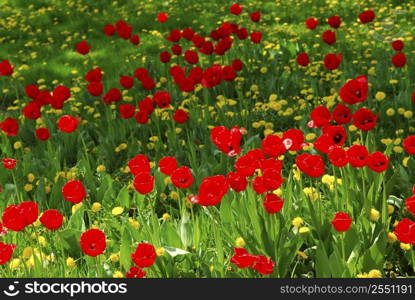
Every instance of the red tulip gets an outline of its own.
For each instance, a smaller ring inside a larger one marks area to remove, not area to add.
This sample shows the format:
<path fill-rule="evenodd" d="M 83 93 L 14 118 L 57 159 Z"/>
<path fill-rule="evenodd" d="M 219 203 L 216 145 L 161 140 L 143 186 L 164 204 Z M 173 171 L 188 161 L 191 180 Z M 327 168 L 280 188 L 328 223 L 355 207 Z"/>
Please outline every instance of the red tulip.
<path fill-rule="evenodd" d="M 394 232 L 399 241 L 403 243 L 415 245 L 415 222 L 412 221 L 407 218 L 403 218 L 395 227 L 395 228 Z"/>
<path fill-rule="evenodd" d="M 0 122 L 0 129 L 4 132 L 5 132 L 7 136 L 16 136 L 18 133 L 19 129 L 19 125 L 17 120 L 9 117 L 10 118 L 6 118 L 3 122 Z"/>
<path fill-rule="evenodd" d="M 404 48 L 404 44 L 402 40 L 396 40 L 391 43 L 392 48 L 396 51 L 400 51 Z"/>
<path fill-rule="evenodd" d="M 322 40 L 326 43 L 330 45 L 334 44 L 336 41 L 336 34 L 335 32 L 331 30 L 326 30 L 322 35 Z"/>
<path fill-rule="evenodd" d="M 297 59 L 297 63 L 302 66 L 307 66 L 309 63 L 309 55 L 306 53 L 300 53 L 299 55 L 298 53 Z"/>
<path fill-rule="evenodd" d="M 311 177 L 320 177 L 325 174 L 325 168 L 324 161 L 322 157 L 318 155 L 312 155 L 307 153 L 303 153 L 303 154 L 297 156 L 295 162 L 296 160 L 296 164 L 300 170 L 306 174 Z"/>
<path fill-rule="evenodd" d="M 0 62 L 0 76 L 8 76 L 12 75 L 13 71 L 13 67 L 8 60 L 3 60 L 5 61 Z"/>
<path fill-rule="evenodd" d="M 230 10 L 231 14 L 238 15 L 242 12 L 243 8 L 243 7 L 236 3 L 232 5 L 231 4 Z"/>
<path fill-rule="evenodd" d="M 414 215 L 415 215 L 415 192 L 414 195 L 413 195 L 405 200 L 405 205 L 406 209 Z"/>
<path fill-rule="evenodd" d="M 160 172 L 166 175 L 171 176 L 171 175 L 177 168 L 177 161 L 175 157 L 168 156 L 161 159 L 160 159 L 158 164 L 159 166 Z"/>
<path fill-rule="evenodd" d="M 121 76 L 120 79 L 120 83 L 123 87 L 123 88 L 127 89 L 131 89 L 132 88 L 134 84 L 134 80 L 133 77 L 127 76 Z"/>
<path fill-rule="evenodd" d="M 76 52 L 78 52 L 80 54 L 85 55 L 89 53 L 91 47 L 89 45 L 86 41 L 82 41 L 82 42 L 77 43 L 75 47 Z"/>
<path fill-rule="evenodd" d="M 229 187 L 229 183 L 224 175 L 213 176 L 204 178 L 201 183 L 199 189 L 199 195 L 191 197 L 192 203 L 198 204 L 202 206 L 214 206 L 220 203 L 223 197 L 228 191 Z"/>
<path fill-rule="evenodd" d="M 388 157 L 387 157 L 381 152 L 378 151 L 373 153 L 368 156 L 366 165 L 373 171 L 378 173 L 386 171 L 388 167 L 389 161 Z"/>
<path fill-rule="evenodd" d="M 146 272 L 139 267 L 135 266 L 132 266 L 129 270 L 125 275 L 126 278 L 142 278 L 146 276 Z"/>
<path fill-rule="evenodd" d="M 42 215 L 39 220 L 47 229 L 52 230 L 56 230 L 60 228 L 63 222 L 63 217 L 58 210 L 53 209 L 49 209 L 49 210 L 44 211 Z"/>
<path fill-rule="evenodd" d="M 413 134 L 412 136 L 408 136 L 403 142 L 403 146 L 405 150 L 408 154 L 415 155 L 415 137 Z"/>
<path fill-rule="evenodd" d="M 328 154 L 328 158 L 331 163 L 332 164 L 337 167 L 342 167 L 346 166 L 349 161 L 346 150 L 342 149 L 344 148 L 337 147 L 333 147 L 329 149 Z"/>
<path fill-rule="evenodd" d="M 185 123 L 188 119 L 189 117 L 189 113 L 182 109 L 177 109 L 173 115 L 173 120 L 178 123 L 181 124 Z"/>
<path fill-rule="evenodd" d="M 82 234 L 80 238 L 80 245 L 82 250 L 86 255 L 90 256 L 95 257 L 101 254 L 103 254 L 106 248 L 106 237 L 104 233 L 100 230 L 98 229 L 90 229 L 82 233 Z"/>
<path fill-rule="evenodd" d="M 128 166 L 130 170 L 130 171 L 133 175 L 137 175 L 140 173 L 149 173 L 150 171 L 150 162 L 148 158 L 143 154 L 139 154 L 135 156 L 135 157 L 128 161 Z"/>
<path fill-rule="evenodd" d="M 276 135 L 267 135 L 263 140 L 261 145 L 264 153 L 272 157 L 277 157 L 286 153 L 287 149 L 281 138 Z"/>
<path fill-rule="evenodd" d="M 399 52 L 393 56 L 391 60 L 395 67 L 399 67 L 400 68 L 404 66 L 405 66 L 406 62 L 406 55 L 404 53 L 400 52 Z"/>
<path fill-rule="evenodd" d="M 335 54 L 329 53 L 331 54 L 327 54 L 324 58 L 324 64 L 325 68 L 329 70 L 333 70 L 338 68 L 342 60 L 342 54 Z"/>
<path fill-rule="evenodd" d="M 151 267 L 154 263 L 157 257 L 157 255 L 154 246 L 150 244 L 146 243 L 139 243 L 135 251 L 131 256 L 132 261 L 139 267 L 142 268 Z"/>
<path fill-rule="evenodd" d="M 314 18 L 308 18 L 305 23 L 306 23 L 306 27 L 311 30 L 316 28 L 318 24 L 318 19 Z"/>
<path fill-rule="evenodd" d="M 168 14 L 163 12 L 161 14 L 160 12 L 157 16 L 157 21 L 161 23 L 165 23 L 168 19 Z"/>
<path fill-rule="evenodd" d="M 274 268 L 275 264 L 270 257 L 268 260 L 265 256 L 261 255 L 255 257 L 255 260 L 253 265 L 252 268 L 261 274 L 266 275 L 272 274 L 274 272 Z"/>
<path fill-rule="evenodd" d="M 344 212 L 337 212 L 334 217 L 331 223 L 336 231 L 341 232 L 343 232 L 348 231 L 352 223 L 352 220 L 348 214 Z"/>
<path fill-rule="evenodd" d="M 66 133 L 70 133 L 76 130 L 78 125 L 78 121 L 75 117 L 68 115 L 63 115 L 58 121 L 58 129 Z"/>
<path fill-rule="evenodd" d="M 378 115 L 374 115 L 372 111 L 368 109 L 364 108 L 361 108 L 355 112 L 353 116 L 353 125 L 362 130 L 363 131 L 368 131 L 372 129 L 376 126 Z"/>
<path fill-rule="evenodd" d="M 15 245 L 11 244 L 5 244 L 4 242 L 0 242 L 0 265 L 3 265 L 7 263 L 11 258 L 13 254 L 15 247 Z"/>
<path fill-rule="evenodd" d="M 260 21 L 261 15 L 262 14 L 258 11 L 256 12 L 252 12 L 250 15 L 250 17 L 251 21 L 256 23 Z"/>
<path fill-rule="evenodd" d="M 255 261 L 255 256 L 249 254 L 247 250 L 243 248 L 234 248 L 234 254 L 231 259 L 230 262 L 234 264 L 239 268 L 245 268 L 252 267 L 252 266 Z"/>
<path fill-rule="evenodd" d="M 133 183 L 135 190 L 141 194 L 145 194 L 149 193 L 153 190 L 154 184 L 154 176 L 151 176 L 149 173 L 145 172 L 140 172 L 142 173 L 138 173 L 135 177 Z"/>
<path fill-rule="evenodd" d="M 340 125 L 348 124 L 351 121 L 352 117 L 351 109 L 341 103 L 337 105 L 332 112 L 332 117 L 335 122 Z"/>
<path fill-rule="evenodd" d="M 263 204 L 265 209 L 269 214 L 273 214 L 278 212 L 281 210 L 284 203 L 283 199 L 280 198 L 280 197 L 273 193 L 269 193 L 264 198 L 264 200 Z"/>
<path fill-rule="evenodd" d="M 82 202 L 87 195 L 84 187 L 81 181 L 79 180 L 71 180 L 73 181 L 68 181 L 62 188 L 62 193 L 65 200 L 75 204 Z"/>
<path fill-rule="evenodd" d="M 154 95 L 153 97 L 153 101 L 161 108 L 166 108 L 170 106 L 171 100 L 171 96 L 169 92 L 165 91 L 157 91 Z"/>
<path fill-rule="evenodd" d="M 136 110 L 134 106 L 130 104 L 120 104 L 119 109 L 119 111 L 121 118 L 126 119 L 132 118 L 134 115 Z"/>
<path fill-rule="evenodd" d="M 364 24 L 372 22 L 375 18 L 375 14 L 373 10 L 368 10 L 363 12 L 359 15 L 359 17 L 360 21 Z"/>
<path fill-rule="evenodd" d="M 236 172 L 229 172 L 227 178 L 228 180 L 231 188 L 236 192 L 239 192 L 245 190 L 248 184 L 246 177 Z"/>
<path fill-rule="evenodd" d="M 328 17 L 327 23 L 328 21 L 329 26 L 336 29 L 337 28 L 339 28 L 341 24 L 341 18 L 338 16 L 333 16 L 329 18 Z"/>
<path fill-rule="evenodd" d="M 318 106 L 314 108 L 310 114 L 310 117 L 312 122 L 310 122 L 309 127 L 314 128 L 320 128 L 325 126 L 329 124 L 331 119 L 331 115 L 329 110 L 324 106 Z"/>
<path fill-rule="evenodd" d="M 242 135 L 241 129 L 235 126 L 230 129 L 230 130 L 223 126 L 217 126 L 213 128 L 212 127 L 210 137 L 213 143 L 217 146 L 219 150 L 225 153 L 230 157 L 235 156 L 240 153 L 241 149 L 240 146 Z"/>
<path fill-rule="evenodd" d="M 15 168 L 16 164 L 16 160 L 11 158 L 3 158 L 2 163 L 3 163 L 3 167 L 9 170 L 11 170 Z"/>
<path fill-rule="evenodd" d="M 187 167 L 183 166 L 173 171 L 171 175 L 171 180 L 172 182 L 176 187 L 184 189 L 189 187 L 193 184 L 194 180 L 191 170 Z"/>
<path fill-rule="evenodd" d="M 2 217 L 2 225 L 6 228 L 10 229 L 10 230 L 18 232 L 22 230 L 26 227 L 26 222 L 24 216 L 23 216 L 19 206 L 17 205 L 9 205 L 4 211 Z"/>
<path fill-rule="evenodd" d="M 352 105 L 356 103 L 364 102 L 366 99 L 368 95 L 368 82 L 367 77 L 363 76 L 360 76 L 355 79 L 350 80 L 340 88 L 340 98 L 345 102 L 348 104 Z"/>

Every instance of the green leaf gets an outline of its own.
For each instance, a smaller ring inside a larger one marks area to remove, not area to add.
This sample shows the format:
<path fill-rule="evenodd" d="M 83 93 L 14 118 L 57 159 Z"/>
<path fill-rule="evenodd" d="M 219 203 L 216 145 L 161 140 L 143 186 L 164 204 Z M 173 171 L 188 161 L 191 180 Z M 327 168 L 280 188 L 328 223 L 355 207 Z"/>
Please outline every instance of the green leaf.
<path fill-rule="evenodd" d="M 130 207 L 130 198 L 129 193 L 128 186 L 125 186 L 125 187 L 121 189 L 117 197 L 116 202 L 117 203 L 123 207 L 128 208 Z"/>
<path fill-rule="evenodd" d="M 166 186 L 165 181 L 165 179 L 167 176 L 163 174 L 157 170 L 154 172 L 155 180 L 156 189 L 159 194 L 163 192 L 164 192 L 165 186 Z"/>
<path fill-rule="evenodd" d="M 79 257 L 81 254 L 81 250 L 79 242 L 81 231 L 76 229 L 69 228 L 64 230 L 57 232 L 57 234 L 59 237 L 59 243 L 60 241 L 62 247 L 73 257 Z"/>
<path fill-rule="evenodd" d="M 342 277 L 342 276 L 345 271 L 349 271 L 345 267 L 343 261 L 340 254 L 340 248 L 339 251 L 334 251 L 330 256 L 329 260 L 329 264 L 331 271 L 331 273 L 332 277 L 336 277 L 337 278 Z"/>
<path fill-rule="evenodd" d="M 98 190 L 97 195 L 97 199 L 95 199 L 99 202 L 102 202 L 104 198 L 104 196 L 107 192 L 108 190 L 112 190 L 112 180 L 111 176 L 107 174 L 108 175 L 105 175 Z"/>
<path fill-rule="evenodd" d="M 75 211 L 69 219 L 68 223 L 67 228 L 75 229 L 83 231 L 85 230 L 84 215 L 84 204 L 83 204 Z"/>
<path fill-rule="evenodd" d="M 316 268 L 316 277 L 331 277 L 330 262 L 326 252 L 323 246 L 322 245 L 318 245 L 316 251 L 315 270 Z"/>
<path fill-rule="evenodd" d="M 129 233 L 128 229 L 125 228 L 122 233 L 121 239 L 120 254 L 120 263 L 123 268 L 127 271 L 130 268 L 131 264 L 131 247 L 132 243 L 130 234 Z"/>
<path fill-rule="evenodd" d="M 161 239 L 163 240 L 163 244 L 172 245 L 170 246 L 180 248 L 183 246 L 181 240 L 181 239 L 177 232 L 173 227 L 170 222 L 164 222 L 161 226 L 160 230 L 161 232 Z"/>
<path fill-rule="evenodd" d="M 165 246 L 163 247 L 170 256 L 174 257 L 180 255 L 185 255 L 191 253 L 189 252 L 179 248 Z"/>
<path fill-rule="evenodd" d="M 185 248 L 188 248 L 192 243 L 192 239 L 193 233 L 192 226 L 187 215 L 185 213 L 180 222 L 180 228 L 179 226 L 180 236 L 181 240 Z"/>
<path fill-rule="evenodd" d="M 389 195 L 388 200 L 387 198 L 387 203 L 394 206 L 399 210 L 401 209 L 404 201 L 402 201 L 404 200 L 393 195 Z"/>

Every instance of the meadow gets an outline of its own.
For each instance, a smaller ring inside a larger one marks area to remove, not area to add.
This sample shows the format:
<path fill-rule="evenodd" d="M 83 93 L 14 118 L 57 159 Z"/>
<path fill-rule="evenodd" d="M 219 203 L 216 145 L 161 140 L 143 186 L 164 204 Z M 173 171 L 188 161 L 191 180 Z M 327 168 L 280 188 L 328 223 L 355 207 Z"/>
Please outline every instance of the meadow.
<path fill-rule="evenodd" d="M 415 275 L 415 111 L 415 3 L 394 0 L 368 0 L 363 6 L 359 0 L 306 0 L 208 1 L 184 0 L 172 1 L 0 0 L 0 271 L 1 277 L 101 277 L 212 278 L 411 277 Z"/>

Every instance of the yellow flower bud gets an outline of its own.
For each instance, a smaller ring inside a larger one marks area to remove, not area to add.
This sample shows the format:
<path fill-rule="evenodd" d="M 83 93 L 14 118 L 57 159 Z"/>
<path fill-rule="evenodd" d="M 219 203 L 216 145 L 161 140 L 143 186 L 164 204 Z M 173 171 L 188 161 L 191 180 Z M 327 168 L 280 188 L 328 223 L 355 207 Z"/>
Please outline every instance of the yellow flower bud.
<path fill-rule="evenodd" d="M 31 184 L 33 182 L 35 178 L 34 174 L 30 173 L 27 175 L 28 182 L 29 181 Z"/>
<path fill-rule="evenodd" d="M 304 221 L 301 217 L 297 217 L 292 220 L 292 225 L 297 228 L 301 227 L 304 222 Z"/>
<path fill-rule="evenodd" d="M 113 278 L 123 278 L 124 277 L 123 273 L 119 271 L 115 271 L 113 274 Z"/>
<path fill-rule="evenodd" d="M 119 260 L 119 255 L 116 253 L 112 253 L 114 254 L 111 254 L 109 258 L 110 258 L 111 262 L 118 262 Z"/>
<path fill-rule="evenodd" d="M 411 244 L 401 243 L 400 244 L 400 248 L 405 251 L 408 251 L 412 249 L 412 245 Z"/>
<path fill-rule="evenodd" d="M 304 234 L 302 233 L 307 233 L 311 230 L 307 227 L 302 227 L 298 230 L 300 231 L 298 232 Z"/>
<path fill-rule="evenodd" d="M 162 247 L 157 249 L 156 248 L 156 252 L 157 256 L 163 256 L 165 253 L 166 252 L 164 248 Z"/>
<path fill-rule="evenodd" d="M 372 207 L 370 214 L 370 220 L 374 221 L 375 222 L 379 220 L 380 215 L 379 211 L 373 208 Z"/>
<path fill-rule="evenodd" d="M 103 165 L 99 165 L 96 170 L 98 172 L 105 172 L 106 171 L 106 167 Z"/>
<path fill-rule="evenodd" d="M 114 216 L 121 215 L 123 213 L 124 209 L 121 207 L 116 207 L 112 209 L 112 213 Z"/>
<path fill-rule="evenodd" d="M 95 202 L 93 203 L 91 208 L 93 212 L 97 212 L 101 210 L 102 206 L 99 202 Z"/>
<path fill-rule="evenodd" d="M 66 261 L 66 265 L 70 268 L 74 268 L 76 266 L 76 262 L 75 261 L 72 257 L 68 257 Z"/>
<path fill-rule="evenodd" d="M 388 231 L 387 236 L 389 243 L 393 243 L 398 240 L 397 239 L 397 238 L 395 233 L 393 232 L 389 232 Z"/>
<path fill-rule="evenodd" d="M 385 99 L 386 95 L 384 92 L 379 91 L 379 93 L 378 91 L 375 95 L 376 100 L 381 101 Z"/>
<path fill-rule="evenodd" d="M 238 237 L 235 241 L 236 248 L 237 247 L 241 248 L 245 247 L 246 244 L 243 238 L 242 237 Z"/>
<path fill-rule="evenodd" d="M 24 185 L 24 189 L 27 193 L 28 192 L 32 191 L 33 187 L 33 185 L 31 184 L 26 184 Z"/>
<path fill-rule="evenodd" d="M 17 269 L 20 265 L 21 261 L 19 258 L 16 258 L 12 260 L 9 265 L 10 269 L 13 270 Z"/>

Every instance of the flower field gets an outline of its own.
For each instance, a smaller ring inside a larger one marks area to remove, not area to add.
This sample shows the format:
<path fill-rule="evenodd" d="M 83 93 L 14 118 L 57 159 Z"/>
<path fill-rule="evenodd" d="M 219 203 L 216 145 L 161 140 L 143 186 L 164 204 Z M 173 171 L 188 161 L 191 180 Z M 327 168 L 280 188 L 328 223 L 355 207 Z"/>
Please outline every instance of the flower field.
<path fill-rule="evenodd" d="M 392 0 L 369 0 L 363 6 L 359 0 L 310 0 L 204 1 L 188 0 L 172 1 L 0 0 L 0 276 L 9 278 L 20 277 L 210 278 L 411 277 L 415 275 L 415 93 L 415 2 Z"/>

